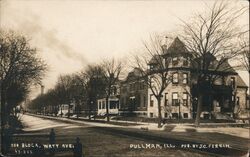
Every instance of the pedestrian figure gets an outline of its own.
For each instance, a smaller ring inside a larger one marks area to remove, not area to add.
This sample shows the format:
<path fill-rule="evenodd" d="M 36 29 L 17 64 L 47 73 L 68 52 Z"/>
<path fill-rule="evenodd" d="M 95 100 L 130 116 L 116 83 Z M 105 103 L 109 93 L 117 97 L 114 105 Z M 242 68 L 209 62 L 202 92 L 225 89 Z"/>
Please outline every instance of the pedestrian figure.
<path fill-rule="evenodd" d="M 82 152 L 82 144 L 80 143 L 80 139 L 78 136 L 76 139 L 76 144 L 75 142 L 74 147 L 73 154 L 74 152 L 74 157 L 83 157 Z"/>
<path fill-rule="evenodd" d="M 55 133 L 53 127 L 50 132 L 49 139 L 49 143 L 51 144 L 55 144 Z M 54 156 L 55 150 L 55 148 L 51 148 L 50 151 L 50 155 L 53 156 Z"/>
<path fill-rule="evenodd" d="M 55 133 L 53 127 L 50 132 L 49 139 L 49 143 L 51 144 L 55 144 Z"/>

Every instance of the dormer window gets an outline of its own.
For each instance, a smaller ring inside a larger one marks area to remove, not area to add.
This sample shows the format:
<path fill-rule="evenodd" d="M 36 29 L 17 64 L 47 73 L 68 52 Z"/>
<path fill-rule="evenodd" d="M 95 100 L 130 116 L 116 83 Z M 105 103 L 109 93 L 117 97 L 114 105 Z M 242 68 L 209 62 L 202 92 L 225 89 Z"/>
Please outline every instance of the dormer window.
<path fill-rule="evenodd" d="M 150 70 L 153 70 L 154 69 L 154 65 L 151 64 L 150 66 Z"/>
<path fill-rule="evenodd" d="M 172 78 L 173 85 L 174 84 L 178 84 L 178 79 L 179 79 L 178 77 L 178 73 L 173 73 Z"/>
<path fill-rule="evenodd" d="M 172 60 L 172 65 L 174 66 L 178 65 L 178 57 L 174 57 Z"/>

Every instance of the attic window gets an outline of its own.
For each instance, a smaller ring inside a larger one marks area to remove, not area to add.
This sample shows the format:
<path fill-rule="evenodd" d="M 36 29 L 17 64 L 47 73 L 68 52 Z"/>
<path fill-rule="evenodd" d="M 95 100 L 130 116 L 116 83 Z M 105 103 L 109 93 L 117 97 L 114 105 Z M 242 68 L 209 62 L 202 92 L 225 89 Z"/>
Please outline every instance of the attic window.
<path fill-rule="evenodd" d="M 178 78 L 179 80 L 178 75 L 178 73 L 173 73 L 172 80 L 173 83 L 176 84 L 178 83 Z"/>
<path fill-rule="evenodd" d="M 154 65 L 150 65 L 150 70 L 153 70 L 154 69 Z"/>
<path fill-rule="evenodd" d="M 178 65 L 178 57 L 174 57 L 172 60 L 172 64 L 173 66 Z"/>

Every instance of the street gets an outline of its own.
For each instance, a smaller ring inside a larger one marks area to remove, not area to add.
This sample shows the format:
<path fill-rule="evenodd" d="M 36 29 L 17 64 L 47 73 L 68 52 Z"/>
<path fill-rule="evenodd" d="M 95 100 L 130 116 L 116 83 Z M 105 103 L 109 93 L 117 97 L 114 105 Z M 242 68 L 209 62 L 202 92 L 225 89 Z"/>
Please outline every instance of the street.
<path fill-rule="evenodd" d="M 83 155 L 86 156 L 151 156 L 187 156 L 195 156 L 199 157 L 205 155 L 200 153 L 181 150 L 174 148 L 158 148 L 160 147 L 152 148 L 141 148 L 139 147 L 148 144 L 155 145 L 160 144 L 155 141 L 145 140 L 142 139 L 114 133 L 107 132 L 102 130 L 102 128 L 94 127 L 90 125 L 78 124 L 45 119 L 40 118 L 29 115 L 21 115 L 21 119 L 24 126 L 24 134 L 42 134 L 49 133 L 52 127 L 54 128 L 56 136 L 56 143 L 60 144 L 65 143 L 74 143 L 76 138 L 79 137 L 83 145 Z M 44 143 L 48 143 L 48 138 L 43 138 L 36 136 L 38 137 L 21 137 L 15 140 L 22 142 L 30 142 L 37 143 L 35 142 Z M 55 156 L 72 156 L 72 152 L 64 152 L 62 153 L 56 153 Z"/>

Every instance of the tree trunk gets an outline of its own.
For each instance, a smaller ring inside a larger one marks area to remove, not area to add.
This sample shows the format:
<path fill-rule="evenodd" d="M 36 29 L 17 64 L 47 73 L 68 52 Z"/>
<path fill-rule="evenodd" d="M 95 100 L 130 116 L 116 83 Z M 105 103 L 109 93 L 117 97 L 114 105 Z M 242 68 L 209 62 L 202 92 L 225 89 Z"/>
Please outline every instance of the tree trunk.
<path fill-rule="evenodd" d="M 110 120 L 109 115 L 109 106 L 108 102 L 109 100 L 109 96 L 107 96 L 106 99 L 106 112 L 107 122 L 111 121 Z"/>
<path fill-rule="evenodd" d="M 198 94 L 198 98 L 197 109 L 195 122 L 195 126 L 198 127 L 200 124 L 200 116 L 202 109 L 202 101 L 203 97 L 201 93 L 199 91 Z"/>
<path fill-rule="evenodd" d="M 161 107 L 161 97 L 159 97 L 158 99 L 157 97 L 158 111 L 158 128 L 161 128 L 162 120 Z"/>
<path fill-rule="evenodd" d="M 70 118 L 70 104 L 69 102 L 68 109 L 68 116 L 66 117 Z"/>
<path fill-rule="evenodd" d="M 89 101 L 88 104 L 89 104 L 88 113 L 89 120 L 91 120 L 91 101 Z"/>

